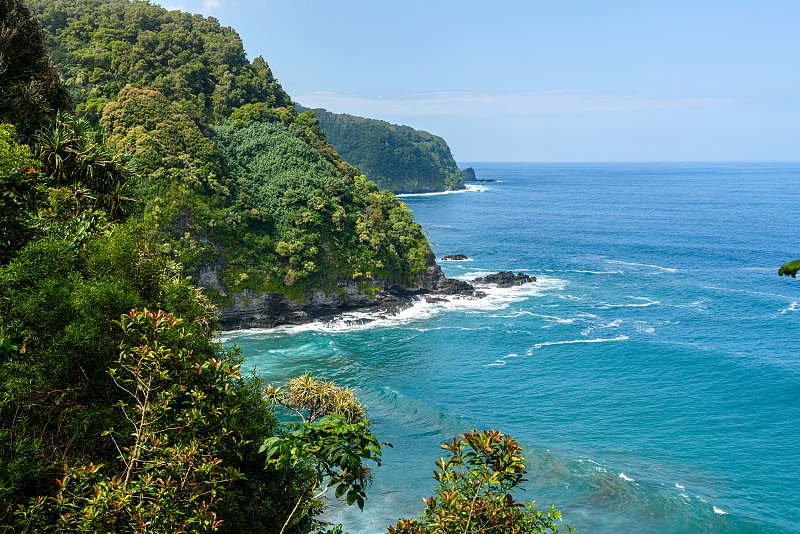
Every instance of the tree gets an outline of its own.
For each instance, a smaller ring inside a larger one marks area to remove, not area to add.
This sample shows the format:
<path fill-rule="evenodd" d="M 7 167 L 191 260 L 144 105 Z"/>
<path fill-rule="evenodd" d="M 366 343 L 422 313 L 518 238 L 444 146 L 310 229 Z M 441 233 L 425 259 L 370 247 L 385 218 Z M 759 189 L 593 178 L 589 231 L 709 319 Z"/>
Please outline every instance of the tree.
<path fill-rule="evenodd" d="M 451 454 L 447 459 L 442 458 L 435 463 L 438 469 L 433 475 L 438 483 L 435 489 L 437 495 L 423 500 L 426 505 L 425 513 L 417 518 L 399 520 L 397 524 L 388 528 L 389 534 L 480 533 L 525 534 L 551 534 L 559 532 L 560 513 L 551 506 L 547 512 L 537 511 L 534 503 L 522 504 L 514 501 L 512 494 L 525 479 L 524 459 L 520 445 L 507 435 L 492 430 L 480 431 L 474 430 L 440 446 Z M 572 527 L 564 525 L 567 531 L 574 531 Z"/>
<path fill-rule="evenodd" d="M 215 532 L 222 523 L 215 510 L 225 485 L 244 475 L 223 463 L 219 454 L 226 449 L 235 449 L 244 445 L 229 423 L 241 414 L 241 406 L 228 402 L 234 393 L 240 367 L 224 360 L 204 359 L 187 348 L 185 340 L 193 334 L 181 327 L 182 321 L 171 314 L 143 309 L 123 315 L 119 324 L 125 337 L 120 355 L 109 372 L 114 384 L 124 393 L 116 405 L 124 417 L 120 428 L 109 427 L 103 434 L 109 436 L 117 449 L 119 461 L 107 466 L 93 464 L 67 467 L 62 478 L 58 480 L 59 490 L 53 498 L 39 497 L 18 513 L 18 523 L 25 531 L 50 532 L 74 531 L 153 532 Z"/>
<path fill-rule="evenodd" d="M 0 264 L 6 263 L 16 251 L 23 247 L 34 233 L 31 219 L 37 212 L 46 197 L 44 177 L 37 171 L 38 164 L 28 146 L 16 143 L 16 128 L 9 124 L 0 124 Z"/>
<path fill-rule="evenodd" d="M 38 24 L 21 0 L 0 0 L 0 123 L 10 123 L 16 125 L 24 135 L 29 135 L 46 122 L 49 115 L 60 109 L 69 109 L 72 104 L 69 94 L 61 84 L 61 78 L 49 55 L 45 36 Z"/>
<path fill-rule="evenodd" d="M 364 462 L 371 460 L 380 466 L 382 444 L 370 432 L 365 407 L 350 390 L 323 379 L 317 379 L 307 373 L 290 381 L 282 388 L 267 387 L 266 397 L 275 404 L 285 407 L 301 418 L 301 423 L 287 423 L 287 433 L 266 439 L 260 449 L 266 453 L 267 465 L 282 468 L 289 466 L 308 469 L 313 474 L 312 483 L 297 501 L 281 532 L 313 523 L 313 515 L 321 509 L 322 501 L 329 488 L 335 487 L 335 498 L 345 495 L 348 506 L 356 503 L 362 510 L 366 497 L 365 489 L 372 479 L 371 468 Z"/>
<path fill-rule="evenodd" d="M 129 155 L 112 149 L 103 128 L 94 128 L 84 119 L 77 119 L 64 112 L 58 112 L 48 127 L 40 129 L 35 136 L 36 155 L 43 173 L 49 176 L 50 186 L 69 188 L 77 201 L 86 208 L 104 211 L 111 220 L 120 220 L 130 214 L 135 201 L 132 196 L 130 181 L 134 174 Z"/>

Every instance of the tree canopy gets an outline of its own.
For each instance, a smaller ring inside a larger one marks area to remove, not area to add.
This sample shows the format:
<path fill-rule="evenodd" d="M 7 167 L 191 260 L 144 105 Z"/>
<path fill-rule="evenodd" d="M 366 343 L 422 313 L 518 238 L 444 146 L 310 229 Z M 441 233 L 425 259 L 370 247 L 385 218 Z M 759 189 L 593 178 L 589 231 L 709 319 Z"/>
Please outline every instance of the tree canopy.
<path fill-rule="evenodd" d="M 464 188 L 464 180 L 446 142 L 442 138 L 423 131 L 378 120 L 328 112 L 322 108 L 312 110 L 326 134 L 326 139 L 343 158 L 356 165 L 381 188 L 397 193 L 443 191 Z"/>

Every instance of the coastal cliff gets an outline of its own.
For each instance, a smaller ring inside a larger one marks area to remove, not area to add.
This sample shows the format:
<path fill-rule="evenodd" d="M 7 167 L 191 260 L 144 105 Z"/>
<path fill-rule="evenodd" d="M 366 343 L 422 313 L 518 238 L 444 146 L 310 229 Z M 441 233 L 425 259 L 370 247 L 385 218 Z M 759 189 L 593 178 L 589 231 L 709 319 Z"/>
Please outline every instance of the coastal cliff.
<path fill-rule="evenodd" d="M 312 110 L 326 134 L 326 139 L 337 152 L 348 162 L 355 165 L 381 188 L 396 193 L 425 193 L 464 189 L 464 179 L 445 140 L 428 132 L 379 120 L 332 112 L 320 108 Z M 308 110 L 299 105 L 297 110 Z"/>
<path fill-rule="evenodd" d="M 415 297 L 434 294 L 447 295 L 460 295 L 477 298 L 483 295 L 467 282 L 448 278 L 444 275 L 439 265 L 431 260 L 417 275 L 412 285 L 397 284 L 378 279 L 351 281 L 339 280 L 329 289 L 316 288 L 306 293 L 299 299 L 291 299 L 286 294 L 273 292 L 260 292 L 248 289 L 233 293 L 226 300 L 226 305 L 220 308 L 218 317 L 220 326 L 226 330 L 250 328 L 269 328 L 281 325 L 306 323 L 316 320 L 330 319 L 346 311 L 361 308 L 379 309 L 391 315 L 411 305 Z M 217 273 L 211 268 L 201 272 L 200 281 L 215 290 L 221 292 L 225 289 L 219 285 Z"/>

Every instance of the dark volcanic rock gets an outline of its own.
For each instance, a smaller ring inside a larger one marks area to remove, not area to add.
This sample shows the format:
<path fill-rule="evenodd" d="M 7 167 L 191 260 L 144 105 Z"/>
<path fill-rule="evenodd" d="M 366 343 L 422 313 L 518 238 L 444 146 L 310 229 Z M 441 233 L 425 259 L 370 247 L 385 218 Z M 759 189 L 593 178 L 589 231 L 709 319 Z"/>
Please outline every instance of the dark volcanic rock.
<path fill-rule="evenodd" d="M 454 255 L 449 255 L 445 256 L 440 259 L 442 261 L 461 261 L 466 260 L 469 258 L 465 255 L 461 254 L 458 254 Z"/>
<path fill-rule="evenodd" d="M 417 293 L 434 293 L 452 295 L 459 294 L 473 296 L 483 296 L 481 295 L 476 295 L 474 286 L 467 282 L 454 279 L 445 278 L 440 266 L 433 261 L 430 261 L 424 270 L 419 273 L 415 281 L 416 285 L 419 289 Z"/>
<path fill-rule="evenodd" d="M 522 285 L 531 282 L 536 282 L 536 278 L 520 272 L 515 275 L 510 271 L 502 271 L 495 274 L 492 274 L 474 279 L 474 283 L 497 284 L 497 287 L 504 288 Z"/>
<path fill-rule="evenodd" d="M 479 298 L 485 295 L 469 283 L 445 277 L 439 265 L 432 258 L 417 276 L 412 287 L 396 285 L 374 279 L 365 284 L 354 281 L 340 281 L 332 291 L 315 290 L 304 295 L 302 300 L 294 301 L 279 293 L 257 293 L 248 289 L 231 294 L 233 304 L 221 307 L 218 315 L 220 327 L 225 330 L 251 328 L 268 328 L 288 324 L 303 324 L 318 320 L 328 321 L 335 320 L 358 325 L 360 321 L 367 322 L 373 319 L 349 319 L 341 315 L 346 312 L 366 308 L 393 315 L 412 305 L 415 298 L 429 295 L 430 302 L 436 302 L 437 295 L 461 295 Z M 224 287 L 218 282 L 215 268 L 210 268 L 202 273 L 201 284 L 224 292 Z"/>

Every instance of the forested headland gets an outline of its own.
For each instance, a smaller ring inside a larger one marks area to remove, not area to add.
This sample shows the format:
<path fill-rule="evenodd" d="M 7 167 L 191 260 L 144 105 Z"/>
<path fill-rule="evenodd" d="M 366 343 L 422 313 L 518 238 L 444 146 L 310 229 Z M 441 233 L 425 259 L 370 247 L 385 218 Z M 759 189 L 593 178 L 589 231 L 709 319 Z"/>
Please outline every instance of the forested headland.
<path fill-rule="evenodd" d="M 329 144 L 313 112 L 299 112 L 261 57 L 248 61 L 237 33 L 211 18 L 163 9 L 144 0 L 0 0 L 0 385 L 0 532 L 342 532 L 319 520 L 325 492 L 363 507 L 372 468 L 380 465 L 382 444 L 372 434 L 365 409 L 349 389 L 308 375 L 268 388 L 255 373 L 244 372 L 241 354 L 216 342 L 221 310 L 263 293 L 301 302 L 310 292 L 335 293 L 345 284 L 371 296 L 389 284 L 412 287 L 432 263 L 431 248 L 407 207 L 344 161 Z M 452 443 L 454 459 L 468 449 L 478 452 L 466 475 L 439 489 L 455 495 L 451 525 L 511 525 L 525 532 L 554 527 L 559 515 L 516 506 L 510 496 L 524 472 L 518 444 L 500 433 L 474 433 Z M 433 499 L 421 517 L 396 524 L 395 532 L 434 532 L 444 501 Z M 289 423 L 280 423 L 275 410 L 296 415 Z M 456 460 L 442 472 L 459 470 Z"/>
<path fill-rule="evenodd" d="M 346 160 L 356 165 L 381 188 L 397 193 L 423 193 L 464 189 L 464 179 L 445 140 L 440 137 L 408 126 L 392 124 L 385 121 L 329 112 L 321 108 L 312 110 L 316 115 L 329 143 Z"/>

